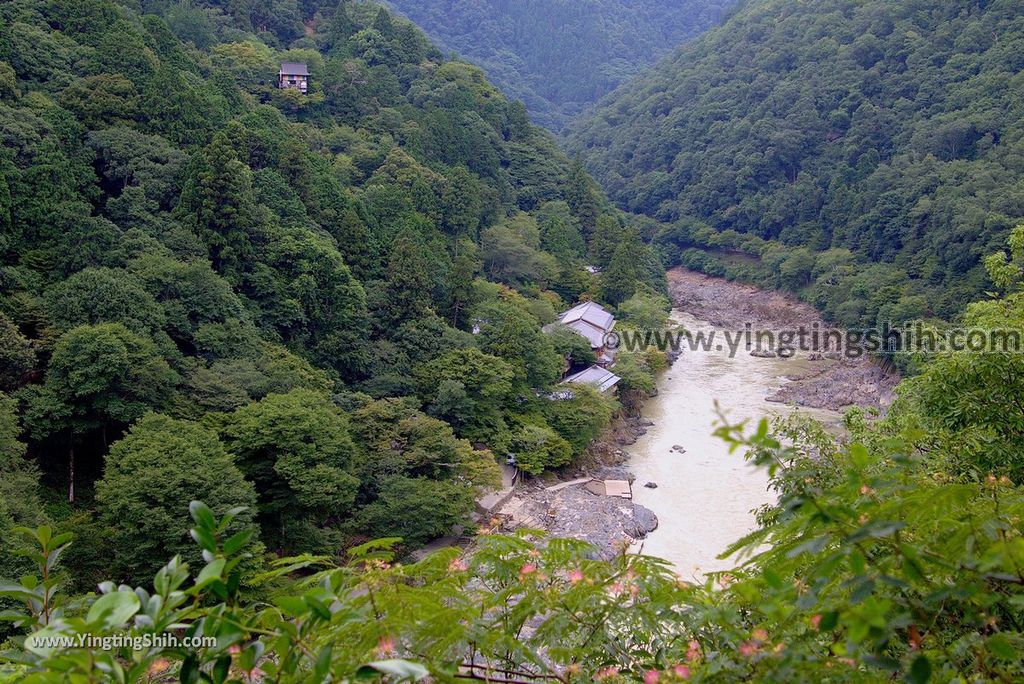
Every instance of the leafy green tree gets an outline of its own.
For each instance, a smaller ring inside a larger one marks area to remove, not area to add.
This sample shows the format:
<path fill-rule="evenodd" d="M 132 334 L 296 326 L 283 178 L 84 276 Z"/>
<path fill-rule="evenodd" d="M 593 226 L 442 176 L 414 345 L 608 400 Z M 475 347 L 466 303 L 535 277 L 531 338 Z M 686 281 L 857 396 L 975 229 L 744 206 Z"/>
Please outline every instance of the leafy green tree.
<path fill-rule="evenodd" d="M 541 224 L 542 245 L 544 249 L 562 260 L 582 259 L 585 255 L 586 248 L 584 240 L 579 228 L 575 225 L 570 217 L 557 214 L 545 218 Z"/>
<path fill-rule="evenodd" d="M 508 362 L 516 371 L 515 382 L 517 391 L 521 392 L 528 388 L 541 389 L 550 387 L 560 376 L 562 369 L 562 360 L 552 343 L 540 330 L 539 322 L 516 304 L 504 302 L 494 302 L 479 307 L 475 315 L 480 322 L 480 347 L 487 354 L 501 358 Z"/>
<path fill-rule="evenodd" d="M 5 99 L 16 99 L 20 94 L 17 84 L 17 74 L 8 62 L 0 62 L 0 98 Z"/>
<path fill-rule="evenodd" d="M 671 305 L 667 297 L 645 289 L 639 289 L 630 298 L 624 301 L 617 307 L 617 311 L 623 322 L 640 330 L 660 330 L 666 327 L 669 321 L 669 312 Z"/>
<path fill-rule="evenodd" d="M 178 342 L 191 342 L 196 332 L 203 326 L 244 318 L 243 305 L 226 280 L 218 276 L 207 263 L 199 261 L 187 263 L 156 255 L 143 255 L 129 263 L 129 269 L 146 290 L 147 296 L 142 300 L 154 300 L 163 310 L 164 329 Z"/>
<path fill-rule="evenodd" d="M 194 158 L 190 171 L 190 180 L 183 191 L 179 211 L 191 221 L 207 246 L 215 271 L 237 272 L 252 256 L 251 236 L 256 218 L 253 205 L 251 171 L 238 157 L 225 133 L 218 133 L 210 144 Z"/>
<path fill-rule="evenodd" d="M 22 383 L 25 377 L 35 366 L 36 358 L 34 350 L 31 344 L 21 333 L 15 324 L 4 314 L 0 312 L 0 391 L 15 389 Z"/>
<path fill-rule="evenodd" d="M 573 213 L 579 220 L 585 235 L 593 234 L 597 227 L 598 213 L 597 202 L 591 181 L 584 168 L 582 161 L 578 158 L 573 161 L 567 181 L 565 197 Z"/>
<path fill-rule="evenodd" d="M 162 329 L 165 323 L 164 312 L 136 276 L 126 271 L 103 268 L 91 268 L 82 271 L 57 284 L 47 292 L 45 299 L 46 308 L 52 322 L 59 327 L 66 330 L 82 325 L 92 325 L 100 323 L 119 323 L 138 335 L 149 336 Z"/>
<path fill-rule="evenodd" d="M 237 516 L 232 532 L 257 531 L 253 522 L 253 511 L 256 501 L 253 485 L 246 481 L 218 439 L 216 433 L 195 423 L 171 418 L 160 414 L 149 414 L 136 422 L 123 438 L 111 446 L 103 476 L 96 488 L 99 519 L 106 527 L 113 556 L 110 560 L 110 569 L 124 579 L 143 577 L 159 568 L 161 556 L 180 554 L 191 562 L 199 560 L 182 513 L 199 493 L 217 513 L 241 506 L 248 508 Z"/>
<path fill-rule="evenodd" d="M 386 310 L 382 313 L 386 322 L 392 325 L 422 317 L 430 311 L 430 282 L 422 245 L 415 235 L 407 231 L 398 236 L 394 243 L 388 260 L 387 273 L 384 289 Z"/>
<path fill-rule="evenodd" d="M 572 446 L 574 456 L 581 455 L 592 442 L 597 439 L 610 423 L 616 405 L 613 399 L 602 394 L 594 388 L 586 385 L 572 385 L 572 398 L 548 402 L 544 408 L 544 415 L 548 425 Z"/>
<path fill-rule="evenodd" d="M 267 544 L 276 550 L 331 552 L 340 546 L 339 527 L 352 515 L 359 482 L 352 472 L 355 448 L 349 434 L 349 420 L 325 395 L 306 390 L 295 390 L 286 394 L 273 394 L 224 418 L 219 429 L 227 448 L 248 480 L 254 483 L 258 497 L 259 518 Z"/>
<path fill-rule="evenodd" d="M 484 263 L 484 270 L 492 279 L 515 287 L 531 284 L 543 285 L 554 279 L 558 268 L 557 262 L 552 255 L 539 250 L 539 236 L 535 220 L 523 213 L 506 224 L 492 227 L 483 231 L 481 235 L 481 252 Z"/>
<path fill-rule="evenodd" d="M 521 428 L 512 435 L 508 447 L 510 453 L 514 458 L 517 467 L 530 474 L 538 475 L 546 470 L 567 465 L 572 460 L 573 448 L 570 443 L 549 428 L 532 425 L 528 425 Z"/>
<path fill-rule="evenodd" d="M 18 577 L 28 569 L 28 563 L 14 555 L 11 541 L 13 537 L 12 530 L 15 526 L 36 526 L 46 522 L 39 493 L 39 473 L 35 463 L 26 458 L 26 445 L 19 440 L 20 430 L 15 400 L 0 392 L 0 577 Z"/>
<path fill-rule="evenodd" d="M 160 134 L 181 145 L 201 145 L 208 142 L 210 132 L 224 119 L 224 111 L 206 89 L 207 85 L 192 74 L 182 71 L 170 64 L 163 63 L 143 89 L 140 108 L 145 114 L 149 131 Z"/>
<path fill-rule="evenodd" d="M 61 336 L 54 349 L 43 386 L 33 386 L 28 394 L 26 421 L 35 436 L 44 437 L 68 432 L 68 499 L 75 501 L 75 456 L 76 436 L 99 430 L 104 449 L 111 431 L 121 429 L 151 410 L 160 408 L 170 401 L 178 377 L 150 340 L 137 336 L 119 323 L 78 326 Z"/>
<path fill-rule="evenodd" d="M 181 191 L 180 183 L 189 157 L 164 137 L 145 134 L 122 125 L 88 133 L 88 143 L 97 155 L 96 166 L 105 183 L 121 189 L 120 196 L 112 196 L 107 199 L 106 209 L 115 221 L 130 214 L 138 221 L 140 209 L 128 210 L 132 203 L 142 204 L 146 214 L 153 215 L 172 209 Z"/>
<path fill-rule="evenodd" d="M 61 93 L 61 103 L 76 114 L 90 128 L 97 128 L 129 122 L 137 115 L 139 104 L 139 94 L 133 83 L 121 74 L 101 74 L 76 80 Z"/>
<path fill-rule="evenodd" d="M 457 238 L 461 237 L 476 238 L 483 209 L 482 187 L 478 178 L 463 166 L 458 166 L 446 174 L 447 182 L 442 200 L 443 212 L 443 225 L 449 233 Z"/>
<path fill-rule="evenodd" d="M 358 530 L 376 537 L 397 537 L 410 546 L 420 546 L 430 541 L 457 532 L 457 526 L 467 527 L 471 521 L 469 516 L 474 504 L 473 490 L 450 481 L 439 481 L 421 477 L 417 478 L 396 475 L 385 478 L 380 484 L 377 498 L 359 512 L 357 522 Z"/>
<path fill-rule="evenodd" d="M 590 344 L 589 340 L 567 326 L 558 323 L 545 327 L 545 332 L 556 350 L 566 361 L 569 367 L 583 365 L 592 365 L 597 363 L 597 356 Z"/>
<path fill-rule="evenodd" d="M 662 284 L 663 272 L 649 246 L 644 244 L 635 230 L 628 230 L 612 256 L 607 268 L 601 275 L 601 297 L 612 305 L 617 306 L 632 296 L 643 285 L 654 287 Z"/>
<path fill-rule="evenodd" d="M 365 371 L 369 323 L 365 291 L 349 270 L 340 254 L 324 234 L 296 227 L 277 234 L 265 257 L 276 272 L 261 269 L 247 279 L 254 296 L 263 302 L 267 324 L 273 324 L 286 340 L 309 351 L 312 358 L 320 364 L 335 369 L 348 379 L 358 377 Z"/>
<path fill-rule="evenodd" d="M 453 261 L 447 284 L 448 307 L 451 314 L 451 326 L 456 327 L 465 327 L 468 313 L 476 303 L 476 291 L 474 285 L 482 264 L 475 246 L 468 242 L 460 245 L 459 250 Z"/>
<path fill-rule="evenodd" d="M 627 403 L 635 403 L 638 398 L 634 395 L 646 396 L 653 392 L 656 388 L 655 370 L 649 358 L 649 352 L 622 352 L 617 355 L 614 371 L 622 380 L 619 386 L 620 392 Z"/>
<path fill-rule="evenodd" d="M 159 65 L 159 60 L 146 44 L 144 38 L 136 26 L 120 18 L 105 29 L 97 44 L 94 59 L 95 71 L 122 74 L 134 82 L 144 82 L 155 72 Z"/>
<path fill-rule="evenodd" d="M 1024 336 L 1024 296 L 1021 292 L 1023 281 L 1021 266 L 1024 262 L 1024 225 L 1015 229 L 1009 240 L 1009 253 L 999 253 L 986 259 L 992 281 L 1009 294 L 999 300 L 979 302 L 969 306 L 963 321 L 966 329 L 984 333 L 983 341 L 992 346 L 982 351 L 957 351 L 941 353 L 925 359 L 923 373 L 907 381 L 899 388 L 906 406 L 897 406 L 895 421 L 905 421 L 925 431 L 934 446 L 934 455 L 941 467 L 973 480 L 991 475 L 1008 477 L 1017 482 L 1024 476 L 1024 360 L 1018 350 Z"/>
<path fill-rule="evenodd" d="M 474 441 L 487 441 L 505 428 L 503 413 L 513 394 L 514 369 L 503 359 L 487 355 L 476 349 L 463 349 L 449 352 L 419 367 L 416 372 L 420 395 L 430 414 L 451 424 L 461 436 Z"/>
<path fill-rule="evenodd" d="M 454 479 L 473 489 L 492 487 L 498 481 L 497 468 L 490 451 L 476 450 L 466 441 L 457 438 L 449 424 L 423 414 L 414 399 L 387 399 L 370 403 L 355 411 L 353 415 L 353 435 L 361 451 L 360 471 L 365 488 L 364 495 L 374 496 L 381 478 L 391 474 L 400 474 L 412 477 L 428 477 L 432 479 Z"/>

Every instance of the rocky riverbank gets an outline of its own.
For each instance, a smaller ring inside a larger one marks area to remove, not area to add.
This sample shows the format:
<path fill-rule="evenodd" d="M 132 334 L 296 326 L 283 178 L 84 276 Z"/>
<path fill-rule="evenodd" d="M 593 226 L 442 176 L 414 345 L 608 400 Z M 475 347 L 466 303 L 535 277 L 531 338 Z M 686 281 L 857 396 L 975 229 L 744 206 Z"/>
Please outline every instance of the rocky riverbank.
<path fill-rule="evenodd" d="M 607 560 L 620 553 L 622 549 L 643 538 L 658 527 L 658 519 L 652 511 L 628 499 L 594 494 L 585 487 L 588 480 L 625 480 L 635 487 L 634 476 L 621 465 L 631 458 L 626 448 L 636 442 L 652 424 L 637 414 L 626 414 L 618 417 L 575 465 L 562 473 L 560 479 L 550 475 L 521 483 L 510 497 L 495 511 L 497 522 L 507 530 L 525 527 L 543 529 L 554 536 L 574 538 L 589 542 L 595 546 L 595 557 Z"/>
<path fill-rule="evenodd" d="M 675 307 L 715 327 L 735 332 L 744 331 L 748 325 L 754 331 L 771 331 L 777 338 L 780 331 L 817 330 L 823 338 L 830 331 L 840 335 L 844 333 L 825 322 L 813 307 L 788 295 L 676 268 L 668 273 L 670 293 Z M 810 350 L 796 352 L 794 358 L 794 372 L 787 377 L 791 381 L 766 400 L 772 402 L 835 410 L 856 406 L 884 409 L 892 401 L 892 391 L 899 380 L 899 375 L 865 355 L 854 359 L 841 354 Z M 775 357 L 776 353 L 770 350 L 763 350 L 752 354 Z M 738 353 L 750 353 L 741 347 Z"/>
<path fill-rule="evenodd" d="M 628 449 L 654 425 L 636 412 L 619 416 L 579 462 L 562 474 L 562 478 L 536 479 L 523 483 L 495 513 L 505 528 L 530 527 L 545 529 L 555 536 L 578 538 L 596 545 L 595 555 L 606 559 L 620 553 L 623 546 L 644 538 L 659 526 L 655 513 L 631 500 L 593 494 L 584 486 L 587 478 L 631 481 L 635 489 L 640 485 L 623 465 L 631 459 Z M 831 329 L 813 308 L 788 296 L 676 268 L 669 272 L 669 288 L 675 308 L 719 329 L 742 330 L 748 323 L 755 329 L 780 331 L 816 326 L 823 331 Z M 899 378 L 867 358 L 852 359 L 836 355 L 797 353 L 787 382 L 766 401 L 837 410 L 854 405 L 884 409 Z M 763 356 L 777 357 L 772 352 Z"/>

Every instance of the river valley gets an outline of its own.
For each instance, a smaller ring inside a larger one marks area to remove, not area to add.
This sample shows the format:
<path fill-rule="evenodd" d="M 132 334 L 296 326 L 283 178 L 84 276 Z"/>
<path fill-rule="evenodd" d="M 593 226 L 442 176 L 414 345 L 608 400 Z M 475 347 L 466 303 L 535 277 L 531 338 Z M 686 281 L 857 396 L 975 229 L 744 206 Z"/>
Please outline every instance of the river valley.
<path fill-rule="evenodd" d="M 747 463 L 742 453 L 730 454 L 726 444 L 712 435 L 720 408 L 731 423 L 748 421 L 752 429 L 760 419 L 799 411 L 839 430 L 842 409 L 854 405 L 882 408 L 889 402 L 897 377 L 865 358 L 846 358 L 801 351 L 791 358 L 753 356 L 743 347 L 735 354 L 713 348 L 709 351 L 686 351 L 659 382 L 659 394 L 646 402 L 642 415 L 650 429 L 629 449 L 631 457 L 626 466 L 635 477 L 634 502 L 656 513 L 660 526 L 635 547 L 673 563 L 684 578 L 735 567 L 737 558 L 717 558 L 730 544 L 756 528 L 755 510 L 775 500 L 766 473 Z M 778 330 L 802 327 L 828 327 L 813 308 L 788 296 L 675 268 L 668 274 L 676 321 L 692 333 L 715 334 L 720 341 L 726 331 L 735 333 L 749 324 L 754 330 Z"/>
<path fill-rule="evenodd" d="M 669 560 L 684 578 L 733 567 L 735 559 L 716 559 L 726 546 L 755 528 L 754 510 L 773 500 L 766 473 L 747 463 L 741 453 L 730 454 L 725 443 L 712 435 L 720 406 L 731 423 L 749 419 L 753 427 L 762 416 L 799 410 L 827 423 L 837 424 L 841 417 L 837 412 L 821 409 L 796 409 L 765 402 L 787 382 L 786 375 L 805 371 L 813 362 L 802 359 L 756 358 L 743 351 L 732 358 L 725 352 L 692 353 L 686 352 L 662 378 L 658 395 L 647 402 L 642 416 L 653 425 L 630 449 L 633 458 L 625 465 L 636 477 L 633 489 L 634 502 L 654 511 L 661 525 L 642 542 L 642 552 Z M 708 331 L 714 327 L 678 310 L 674 317 L 690 331 Z M 657 484 L 657 488 L 644 487 L 647 482 Z"/>
<path fill-rule="evenodd" d="M 774 501 L 766 473 L 748 464 L 741 453 L 730 454 L 727 445 L 713 435 L 720 407 L 731 424 L 747 420 L 752 428 L 760 419 L 800 411 L 839 431 L 843 409 L 855 405 L 882 410 L 889 402 L 898 377 L 867 358 L 806 351 L 785 359 L 771 352 L 754 355 L 743 344 L 736 348 L 737 335 L 749 324 L 753 330 L 777 331 L 811 327 L 828 328 L 813 308 L 788 296 L 676 268 L 668 273 L 674 321 L 693 336 L 715 334 L 710 350 L 683 342 L 676 363 L 658 379 L 658 393 L 645 401 L 641 416 L 626 416 L 591 448 L 591 464 L 562 474 L 563 480 L 534 480 L 496 497 L 503 502 L 492 510 L 510 527 L 543 528 L 555 536 L 581 538 L 595 545 L 599 557 L 613 557 L 623 541 L 637 540 L 632 550 L 666 559 L 687 579 L 736 566 L 737 558 L 717 558 L 728 546 L 755 528 L 755 510 Z M 632 481 L 632 501 L 592 494 L 582 485 L 590 478 Z M 733 345 L 724 342 L 726 333 L 733 337 Z"/>

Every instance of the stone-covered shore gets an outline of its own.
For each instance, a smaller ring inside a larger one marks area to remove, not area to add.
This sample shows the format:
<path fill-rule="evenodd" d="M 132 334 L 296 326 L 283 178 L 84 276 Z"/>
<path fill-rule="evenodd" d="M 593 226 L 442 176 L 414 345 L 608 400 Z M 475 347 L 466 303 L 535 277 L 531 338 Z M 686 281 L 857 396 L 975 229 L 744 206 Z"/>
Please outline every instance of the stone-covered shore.
<path fill-rule="evenodd" d="M 595 495 L 580 484 L 560 488 L 558 484 L 588 477 L 634 481 L 626 465 L 630 459 L 629 449 L 652 425 L 638 413 L 619 416 L 579 462 L 560 474 L 560 479 L 536 479 L 523 484 L 498 512 L 497 518 L 507 528 L 530 527 L 543 529 L 556 536 L 581 539 L 595 544 L 597 557 L 608 558 L 620 553 L 624 546 L 640 540 L 659 526 L 654 512 L 627 499 Z M 747 324 L 764 329 L 780 330 L 817 325 L 822 331 L 829 328 L 814 308 L 789 296 L 680 269 L 669 271 L 669 286 L 674 307 L 712 325 L 727 329 L 741 329 Z M 823 355 L 811 357 L 815 364 L 799 373 L 766 401 L 837 410 L 856 405 L 883 409 L 890 401 L 898 376 L 865 356 L 857 359 Z M 633 483 L 634 489 L 646 483 Z"/>

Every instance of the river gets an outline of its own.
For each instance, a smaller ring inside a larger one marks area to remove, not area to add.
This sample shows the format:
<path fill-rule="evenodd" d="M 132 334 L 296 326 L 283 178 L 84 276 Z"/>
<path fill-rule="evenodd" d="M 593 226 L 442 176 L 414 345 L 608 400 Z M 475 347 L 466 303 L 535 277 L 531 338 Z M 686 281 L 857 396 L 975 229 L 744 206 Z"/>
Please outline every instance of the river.
<path fill-rule="evenodd" d="M 736 563 L 735 559 L 720 560 L 716 557 L 733 542 L 756 528 L 754 509 L 774 500 L 766 473 L 747 463 L 741 453 L 730 454 L 725 443 L 711 435 L 716 419 L 716 400 L 732 422 L 749 419 L 754 426 L 761 417 L 797 410 L 764 401 L 787 381 L 784 376 L 798 372 L 807 360 L 755 358 L 742 350 L 732 359 L 727 352 L 685 353 L 659 382 L 659 394 L 645 404 L 644 417 L 655 424 L 631 449 L 630 470 L 635 474 L 634 501 L 654 511 L 661 524 L 643 543 L 643 553 L 669 560 L 683 578 L 698 578 L 705 573 L 731 569 Z M 688 314 L 676 311 L 673 318 L 690 330 L 714 329 Z M 838 423 L 839 414 L 831 411 L 799 409 L 827 423 Z M 656 489 L 643 487 L 648 481 L 658 484 Z M 686 450 L 682 454 L 673 449 L 677 444 Z"/>

